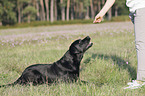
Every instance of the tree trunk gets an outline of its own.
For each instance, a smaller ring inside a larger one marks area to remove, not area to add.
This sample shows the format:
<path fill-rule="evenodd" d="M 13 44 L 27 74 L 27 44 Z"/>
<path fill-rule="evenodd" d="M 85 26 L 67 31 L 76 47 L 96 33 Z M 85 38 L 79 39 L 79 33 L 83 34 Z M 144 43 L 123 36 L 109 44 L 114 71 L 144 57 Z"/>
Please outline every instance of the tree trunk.
<path fill-rule="evenodd" d="M 74 6 L 73 8 L 74 4 L 74 1 L 72 0 L 71 3 L 71 20 L 74 20 L 74 8 L 73 10 Z"/>
<path fill-rule="evenodd" d="M 45 0 L 46 11 L 47 21 L 49 21 L 49 3 L 48 5 L 49 1 L 50 0 Z"/>
<path fill-rule="evenodd" d="M 92 0 L 90 0 L 91 13 L 92 20 L 93 18 L 94 20 L 94 11 L 93 4 Z"/>
<path fill-rule="evenodd" d="M 18 14 L 18 23 L 21 23 L 21 15 L 20 4 L 19 0 L 17 0 L 17 4 Z"/>
<path fill-rule="evenodd" d="M 98 10 L 100 13 L 101 7 L 101 1 L 99 0 L 98 3 Z"/>
<path fill-rule="evenodd" d="M 77 7 L 76 0 L 72 0 L 74 1 L 74 7 L 73 5 L 74 13 L 74 18 L 77 18 Z"/>
<path fill-rule="evenodd" d="M 86 14 L 85 19 L 90 19 L 89 14 L 89 6 L 87 6 L 87 10 Z"/>
<path fill-rule="evenodd" d="M 69 21 L 69 12 L 70 4 L 70 0 L 67 0 L 67 21 Z"/>
<path fill-rule="evenodd" d="M 0 26 L 2 26 L 2 22 L 0 20 Z"/>
<path fill-rule="evenodd" d="M 75 12 L 75 18 L 78 18 L 79 8 L 79 3 L 76 3 Z"/>
<path fill-rule="evenodd" d="M 94 16 L 96 12 L 97 12 L 98 8 L 98 2 L 100 1 L 96 0 L 92 0 L 93 10 L 94 8 L 93 12 L 94 10 Z"/>
<path fill-rule="evenodd" d="M 50 10 L 51 12 L 51 16 L 50 14 L 51 18 L 50 17 L 52 23 L 53 21 L 54 23 L 54 8 L 53 10 L 54 4 L 54 0 L 51 0 L 51 6 Z"/>
<path fill-rule="evenodd" d="M 76 0 L 76 16 L 74 16 L 78 19 L 80 18 L 79 15 L 80 15 L 79 11 L 80 13 L 80 2 L 79 4 Z"/>
<path fill-rule="evenodd" d="M 18 23 L 21 23 L 21 14 L 20 7 L 18 7 Z"/>
<path fill-rule="evenodd" d="M 24 22 L 24 19 L 23 16 L 24 18 L 23 14 L 21 14 L 21 22 Z M 24 13 L 23 12 L 23 6 L 21 9 L 21 13 Z"/>
<path fill-rule="evenodd" d="M 41 9 L 40 11 L 40 20 L 42 21 L 43 20 L 42 11 Z"/>
<path fill-rule="evenodd" d="M 28 17 L 28 21 L 26 22 L 30 23 L 30 18 L 31 18 L 29 14 Z"/>
<path fill-rule="evenodd" d="M 55 0 L 55 19 L 57 22 L 57 16 L 58 18 L 57 11 L 57 0 Z"/>
<path fill-rule="evenodd" d="M 111 7 L 107 13 L 108 15 L 108 20 L 111 20 L 112 16 L 112 9 Z"/>
<path fill-rule="evenodd" d="M 40 0 L 40 3 L 42 11 L 42 20 L 46 21 L 45 20 L 45 18 L 44 5 L 43 0 Z"/>
<path fill-rule="evenodd" d="M 63 0 L 60 0 L 61 8 L 61 15 L 62 21 L 65 21 L 65 8 L 63 2 L 64 4 Z"/>
<path fill-rule="evenodd" d="M 79 13 L 79 18 L 82 19 L 83 17 L 83 2 L 78 3 L 80 4 Z"/>
<path fill-rule="evenodd" d="M 115 17 L 119 16 L 118 15 L 118 8 L 119 7 L 115 6 Z"/>
<path fill-rule="evenodd" d="M 39 8 L 39 4 L 36 0 L 36 4 L 37 14 L 37 20 L 40 20 L 40 15 L 39 10 L 40 12 Z"/>
<path fill-rule="evenodd" d="M 104 5 L 105 1 L 106 0 L 102 0 L 102 4 Z"/>

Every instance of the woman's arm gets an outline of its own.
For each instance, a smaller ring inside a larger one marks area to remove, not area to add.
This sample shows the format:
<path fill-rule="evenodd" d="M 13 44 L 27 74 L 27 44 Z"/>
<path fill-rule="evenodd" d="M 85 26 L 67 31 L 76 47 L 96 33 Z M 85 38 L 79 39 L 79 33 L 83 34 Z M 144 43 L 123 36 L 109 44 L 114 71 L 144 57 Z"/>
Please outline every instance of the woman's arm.
<path fill-rule="evenodd" d="M 115 2 L 115 0 L 107 0 L 105 4 L 99 13 L 95 16 L 95 21 L 94 19 L 93 23 L 97 23 L 101 22 L 103 17 L 106 13 L 112 6 Z"/>

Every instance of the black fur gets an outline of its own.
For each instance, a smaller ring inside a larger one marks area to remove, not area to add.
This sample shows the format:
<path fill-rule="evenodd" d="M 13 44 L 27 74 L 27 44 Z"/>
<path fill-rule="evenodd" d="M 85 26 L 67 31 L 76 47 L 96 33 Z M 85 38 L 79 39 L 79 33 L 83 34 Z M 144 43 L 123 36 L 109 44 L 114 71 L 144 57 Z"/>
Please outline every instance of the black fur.
<path fill-rule="evenodd" d="M 69 49 L 60 60 L 57 61 L 52 64 L 38 64 L 32 65 L 28 67 L 24 70 L 22 74 L 14 83 L 6 85 L 1 85 L 0 87 L 11 86 L 18 84 L 22 85 L 26 85 L 32 83 L 33 85 L 44 84 L 50 84 L 59 80 L 59 81 L 68 82 L 76 82 L 79 77 L 79 71 L 80 63 L 83 57 L 84 52 L 88 49 L 94 44 L 90 42 L 90 37 L 88 36 L 83 39 L 84 40 L 79 39 L 73 42 L 71 45 Z"/>

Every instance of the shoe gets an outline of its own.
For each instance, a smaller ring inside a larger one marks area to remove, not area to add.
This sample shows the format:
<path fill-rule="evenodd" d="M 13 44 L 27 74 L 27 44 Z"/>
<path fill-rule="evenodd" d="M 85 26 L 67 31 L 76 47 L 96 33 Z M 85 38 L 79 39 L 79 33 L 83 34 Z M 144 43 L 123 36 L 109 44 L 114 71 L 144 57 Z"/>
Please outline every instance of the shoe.
<path fill-rule="evenodd" d="M 144 84 L 145 86 L 145 82 L 140 81 L 136 80 L 133 80 L 133 81 L 126 84 L 130 86 L 123 88 L 126 89 L 134 89 L 141 88 Z"/>

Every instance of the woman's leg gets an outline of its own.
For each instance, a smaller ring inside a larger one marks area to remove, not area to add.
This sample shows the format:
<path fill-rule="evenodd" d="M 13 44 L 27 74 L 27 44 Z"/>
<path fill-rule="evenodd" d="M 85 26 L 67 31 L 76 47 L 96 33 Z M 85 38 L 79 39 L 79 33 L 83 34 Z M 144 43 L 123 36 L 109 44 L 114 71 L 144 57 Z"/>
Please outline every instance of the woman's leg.
<path fill-rule="evenodd" d="M 137 80 L 145 81 L 145 8 L 140 8 L 142 9 L 137 9 L 136 12 L 135 20 L 134 24 L 135 32 L 135 40 L 137 55 L 138 64 L 137 71 Z"/>

